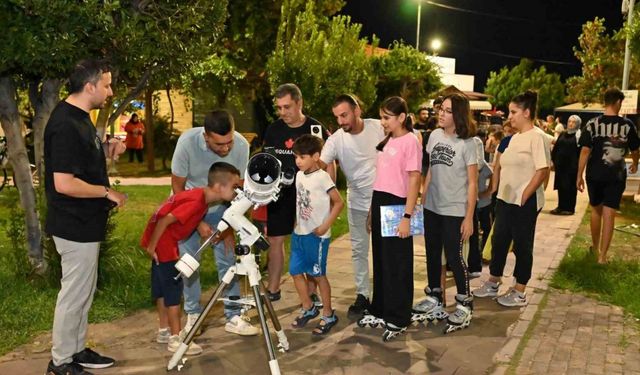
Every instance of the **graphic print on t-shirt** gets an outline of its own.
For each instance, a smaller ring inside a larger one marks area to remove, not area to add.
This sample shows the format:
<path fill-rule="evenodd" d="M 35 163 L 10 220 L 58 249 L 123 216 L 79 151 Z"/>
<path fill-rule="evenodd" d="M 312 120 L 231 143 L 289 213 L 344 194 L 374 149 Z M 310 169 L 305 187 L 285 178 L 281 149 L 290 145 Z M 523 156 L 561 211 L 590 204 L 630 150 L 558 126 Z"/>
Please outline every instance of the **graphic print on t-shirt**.
<path fill-rule="evenodd" d="M 453 166 L 453 160 L 456 155 L 455 151 L 450 144 L 442 143 L 438 142 L 434 147 L 430 155 L 430 165 L 434 165 L 443 164 L 449 166 Z"/>
<path fill-rule="evenodd" d="M 310 191 L 298 184 L 297 189 L 297 201 L 299 212 L 299 218 L 302 220 L 309 220 L 313 212 L 313 208 L 310 201 Z"/>
<path fill-rule="evenodd" d="M 294 144 L 294 140 L 291 138 L 290 138 L 284 142 L 285 146 L 287 149 L 291 149 L 292 148 Z"/>
<path fill-rule="evenodd" d="M 603 144 L 602 159 L 605 165 L 609 167 L 619 164 L 624 168 L 624 156 L 626 152 L 626 143 L 620 140 L 615 137 L 610 137 L 608 141 L 604 141 Z"/>

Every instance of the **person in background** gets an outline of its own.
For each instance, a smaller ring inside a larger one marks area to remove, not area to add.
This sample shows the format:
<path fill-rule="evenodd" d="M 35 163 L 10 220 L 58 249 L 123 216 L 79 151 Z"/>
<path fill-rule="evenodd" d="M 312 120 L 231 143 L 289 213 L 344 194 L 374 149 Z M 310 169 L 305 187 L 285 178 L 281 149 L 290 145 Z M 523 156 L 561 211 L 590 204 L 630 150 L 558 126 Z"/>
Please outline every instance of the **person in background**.
<path fill-rule="evenodd" d="M 493 173 L 490 167 L 484 158 L 484 147 L 480 137 L 474 137 L 473 139 L 476 146 L 476 150 L 478 159 L 478 199 L 474 216 L 474 229 L 469 241 L 469 252 L 467 260 L 470 278 L 476 278 L 481 276 L 482 268 L 482 250 L 486 244 L 491 229 L 492 223 L 490 207 L 491 203 L 491 196 L 490 179 Z M 482 232 L 482 238 L 480 241 L 480 232 Z"/>
<path fill-rule="evenodd" d="M 134 161 L 134 153 L 139 163 L 143 163 L 143 136 L 145 132 L 145 127 L 142 121 L 140 121 L 138 116 L 135 112 L 125 126 L 125 130 L 127 134 L 125 140 L 125 144 L 129 154 L 129 163 Z"/>
<path fill-rule="evenodd" d="M 592 249 L 601 265 L 607 263 L 607 254 L 613 234 L 616 212 L 620 207 L 620 201 L 626 186 L 627 169 L 625 163 L 624 155 L 630 150 L 632 161 L 629 167 L 629 173 L 637 173 L 640 142 L 637 129 L 634 123 L 628 119 L 618 116 L 624 99 L 624 93 L 616 88 L 609 88 L 604 95 L 604 114 L 589 120 L 581 132 L 579 143 L 581 147 L 576 183 L 578 191 L 582 192 L 586 186 L 583 176 L 586 166 L 586 182 L 591 208 L 591 227 Z"/>
<path fill-rule="evenodd" d="M 571 115 L 568 120 L 566 131 L 561 132 L 556 140 L 551 152 L 551 156 L 555 172 L 554 183 L 554 189 L 558 191 L 558 206 L 554 209 L 550 211 L 550 214 L 557 215 L 572 215 L 575 211 L 577 192 L 577 187 L 575 183 L 577 177 L 579 156 L 580 152 L 579 144 L 576 135 L 581 123 L 580 117 L 576 115 Z"/>
<path fill-rule="evenodd" d="M 279 119 L 268 126 L 265 132 L 263 147 L 272 149 L 282 164 L 282 171 L 297 172 L 294 155 L 292 150 L 295 140 L 302 135 L 309 134 L 327 139 L 329 134 L 319 121 L 303 113 L 304 101 L 299 87 L 292 83 L 286 83 L 279 86 L 275 92 L 275 105 Z M 284 246 L 285 238 L 292 233 L 295 225 L 296 190 L 295 184 L 281 188 L 279 199 L 267 205 L 267 233 L 270 246 L 268 253 L 268 275 L 267 296 L 272 301 L 278 301 L 281 297 L 280 285 L 284 264 Z M 321 303 L 316 295 L 312 296 L 317 304 Z M 316 287 L 310 285 L 310 291 Z"/>

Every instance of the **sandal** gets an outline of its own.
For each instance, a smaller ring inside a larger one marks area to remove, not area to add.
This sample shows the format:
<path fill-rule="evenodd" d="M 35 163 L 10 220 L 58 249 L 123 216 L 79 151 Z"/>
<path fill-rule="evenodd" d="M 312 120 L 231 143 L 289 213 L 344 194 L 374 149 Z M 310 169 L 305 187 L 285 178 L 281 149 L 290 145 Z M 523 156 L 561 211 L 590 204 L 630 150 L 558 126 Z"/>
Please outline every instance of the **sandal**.
<path fill-rule="evenodd" d="M 318 336 L 324 335 L 330 332 L 333 326 L 337 324 L 339 319 L 333 310 L 332 316 L 327 317 L 323 315 L 315 328 L 312 332 L 313 335 Z"/>
<path fill-rule="evenodd" d="M 293 324 L 292 322 L 292 327 L 295 328 L 303 328 L 308 322 L 310 320 L 318 316 L 320 312 L 319 311 L 315 305 L 312 305 L 311 309 L 307 310 L 306 311 L 303 307 L 301 310 L 301 314 L 295 318 Z"/>

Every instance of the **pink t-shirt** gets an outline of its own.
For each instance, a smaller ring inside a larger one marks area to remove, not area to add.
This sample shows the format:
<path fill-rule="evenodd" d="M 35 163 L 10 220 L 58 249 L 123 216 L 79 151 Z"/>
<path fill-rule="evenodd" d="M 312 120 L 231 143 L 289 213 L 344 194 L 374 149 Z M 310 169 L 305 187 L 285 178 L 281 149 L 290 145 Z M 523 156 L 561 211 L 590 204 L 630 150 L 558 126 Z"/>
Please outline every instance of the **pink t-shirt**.
<path fill-rule="evenodd" d="M 396 196 L 406 198 L 408 193 L 409 171 L 421 171 L 422 155 L 421 147 L 415 135 L 410 132 L 403 136 L 396 138 L 390 138 L 383 151 L 378 153 L 376 167 L 376 177 L 373 187 L 375 191 L 387 192 Z"/>

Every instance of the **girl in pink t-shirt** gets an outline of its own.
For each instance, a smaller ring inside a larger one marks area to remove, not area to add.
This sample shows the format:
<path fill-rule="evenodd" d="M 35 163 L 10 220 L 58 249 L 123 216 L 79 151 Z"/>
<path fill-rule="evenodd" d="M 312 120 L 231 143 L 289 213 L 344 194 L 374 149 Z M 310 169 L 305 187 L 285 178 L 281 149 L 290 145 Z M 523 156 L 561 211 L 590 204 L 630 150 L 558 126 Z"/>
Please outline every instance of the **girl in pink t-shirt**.
<path fill-rule="evenodd" d="M 422 157 L 420 145 L 412 130 L 411 120 L 408 115 L 408 108 L 405 100 L 399 97 L 390 97 L 383 102 L 380 108 L 381 123 L 389 135 L 377 146 L 378 154 L 372 200 L 368 221 L 368 227 L 372 235 L 373 275 L 373 297 L 369 311 L 357 322 L 360 327 L 385 325 L 386 329 L 383 334 L 383 340 L 388 341 L 405 332 L 407 327 L 411 322 L 411 314 L 413 295 L 413 238 L 410 233 L 410 219 L 415 207 L 419 188 Z M 383 238 L 381 228 L 381 206 L 399 205 L 403 210 L 404 215 L 399 224 L 396 236 Z"/>

